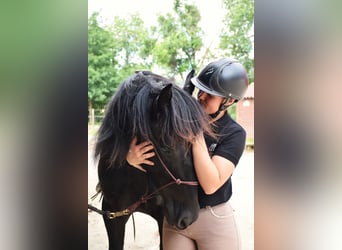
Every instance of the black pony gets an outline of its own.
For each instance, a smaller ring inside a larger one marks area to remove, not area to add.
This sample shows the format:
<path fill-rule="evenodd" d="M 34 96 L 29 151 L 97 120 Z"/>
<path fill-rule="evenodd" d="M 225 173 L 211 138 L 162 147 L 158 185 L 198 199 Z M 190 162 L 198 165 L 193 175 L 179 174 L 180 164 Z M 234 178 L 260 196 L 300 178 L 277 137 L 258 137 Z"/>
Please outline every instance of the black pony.
<path fill-rule="evenodd" d="M 98 133 L 95 151 L 95 156 L 99 159 L 98 167 L 99 187 L 103 195 L 102 210 L 109 241 L 109 249 L 123 249 L 125 225 L 130 215 L 136 210 L 150 215 L 158 221 L 160 241 L 162 237 L 162 224 L 164 215 L 169 223 L 181 229 L 185 228 L 197 219 L 199 210 L 196 176 L 194 170 L 191 149 L 191 141 L 201 133 L 210 133 L 208 118 L 196 100 L 166 78 L 146 71 L 141 71 L 134 74 L 122 83 L 108 105 L 105 116 Z M 155 162 L 153 167 L 145 166 L 146 173 L 128 165 L 126 158 L 130 144 L 136 135 L 138 142 L 151 141 L 154 146 L 155 155 L 151 160 Z"/>

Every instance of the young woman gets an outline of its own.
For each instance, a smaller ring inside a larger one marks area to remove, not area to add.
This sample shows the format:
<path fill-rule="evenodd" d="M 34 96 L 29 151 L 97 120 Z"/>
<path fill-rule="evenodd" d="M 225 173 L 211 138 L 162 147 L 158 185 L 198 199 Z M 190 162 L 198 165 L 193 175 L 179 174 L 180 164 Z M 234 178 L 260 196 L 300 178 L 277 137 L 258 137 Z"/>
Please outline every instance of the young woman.
<path fill-rule="evenodd" d="M 197 96 L 198 101 L 211 118 L 212 128 L 218 136 L 215 140 L 205 135 L 200 136 L 194 141 L 192 148 L 195 170 L 200 184 L 199 189 L 199 197 L 200 210 L 198 219 L 184 230 L 180 230 L 168 224 L 164 218 L 163 233 L 163 250 L 213 250 L 236 250 L 240 249 L 240 241 L 237 227 L 229 200 L 232 194 L 232 187 L 231 176 L 244 150 L 246 135 L 245 130 L 228 115 L 227 108 L 242 98 L 248 87 L 248 79 L 246 71 L 242 64 L 235 60 L 226 57 L 208 64 L 203 68 L 199 75 L 186 82 L 184 89 L 192 94 L 195 85 L 199 90 Z M 148 158 L 154 156 L 153 147 L 149 142 L 138 143 L 133 139 L 127 158 L 129 164 L 141 170 L 146 171 L 140 164 L 154 165 Z"/>

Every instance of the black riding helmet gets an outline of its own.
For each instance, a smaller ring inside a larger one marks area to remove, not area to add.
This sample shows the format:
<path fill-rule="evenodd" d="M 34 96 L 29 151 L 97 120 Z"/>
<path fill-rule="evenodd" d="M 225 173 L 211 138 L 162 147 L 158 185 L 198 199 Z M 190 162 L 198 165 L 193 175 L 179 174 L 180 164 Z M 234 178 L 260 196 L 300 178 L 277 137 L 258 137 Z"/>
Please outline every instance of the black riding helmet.
<path fill-rule="evenodd" d="M 197 77 L 192 78 L 191 81 L 196 87 L 205 92 L 209 94 L 226 98 L 233 98 L 237 100 L 242 99 L 248 87 L 248 78 L 247 73 L 243 65 L 237 61 L 233 59 L 227 58 L 222 58 L 222 59 L 209 63 L 200 73 Z"/>

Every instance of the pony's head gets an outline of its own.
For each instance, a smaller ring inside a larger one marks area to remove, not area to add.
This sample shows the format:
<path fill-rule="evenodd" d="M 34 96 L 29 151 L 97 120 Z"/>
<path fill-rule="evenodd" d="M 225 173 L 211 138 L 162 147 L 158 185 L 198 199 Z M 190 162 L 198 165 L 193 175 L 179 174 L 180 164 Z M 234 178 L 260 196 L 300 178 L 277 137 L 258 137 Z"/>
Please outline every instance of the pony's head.
<path fill-rule="evenodd" d="M 152 159 L 156 165 L 152 166 L 144 166 L 150 178 L 152 189 L 159 189 L 158 193 L 162 198 L 162 204 L 165 216 L 169 223 L 182 229 L 187 227 L 197 218 L 199 210 L 197 187 L 193 183 L 197 180 L 193 164 L 191 144 L 195 137 L 202 133 L 211 134 L 208 117 L 196 100 L 168 79 L 150 72 L 137 72 L 122 83 L 108 105 L 105 117 L 100 128 L 95 153 L 107 159 L 107 168 L 116 168 L 127 167 L 126 156 L 133 137 L 137 136 L 139 141 L 150 140 L 154 145 L 156 154 Z"/>

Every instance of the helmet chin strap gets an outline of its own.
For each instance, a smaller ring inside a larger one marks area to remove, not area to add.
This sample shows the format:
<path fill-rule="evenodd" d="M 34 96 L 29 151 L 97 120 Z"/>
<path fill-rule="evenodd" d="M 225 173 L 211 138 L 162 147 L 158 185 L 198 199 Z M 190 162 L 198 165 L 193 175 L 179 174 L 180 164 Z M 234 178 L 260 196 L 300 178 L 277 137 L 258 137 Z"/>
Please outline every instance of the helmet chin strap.
<path fill-rule="evenodd" d="M 213 119 L 215 119 L 217 117 L 220 112 L 220 110 L 219 110 L 214 113 L 208 115 Z"/>
<path fill-rule="evenodd" d="M 217 111 L 214 113 L 208 115 L 213 119 L 214 119 L 218 116 L 221 111 L 225 110 L 230 106 L 226 106 L 224 105 L 228 102 L 229 98 L 226 98 L 221 104 Z"/>

